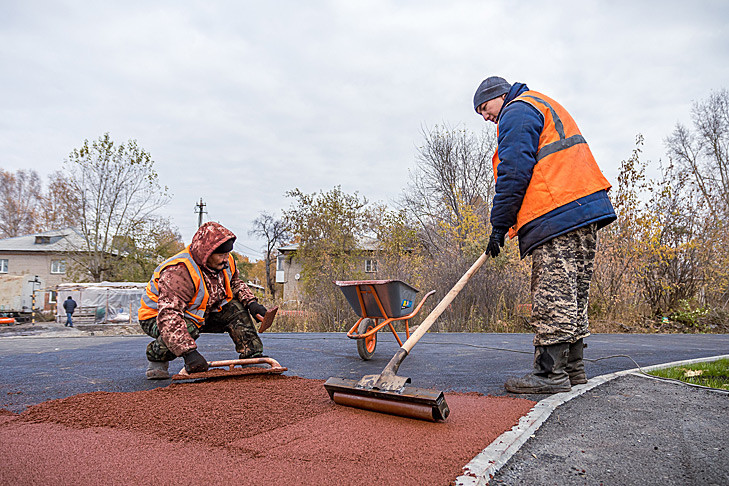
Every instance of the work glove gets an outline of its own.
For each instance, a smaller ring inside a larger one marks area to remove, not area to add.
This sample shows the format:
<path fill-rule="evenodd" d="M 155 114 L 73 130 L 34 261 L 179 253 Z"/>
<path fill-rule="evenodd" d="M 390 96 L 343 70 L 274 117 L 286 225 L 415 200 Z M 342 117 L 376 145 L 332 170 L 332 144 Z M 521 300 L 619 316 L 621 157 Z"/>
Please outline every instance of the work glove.
<path fill-rule="evenodd" d="M 207 371 L 209 367 L 207 362 L 201 354 L 195 349 L 184 354 L 183 358 L 185 362 L 185 370 L 189 373 L 194 373 L 203 372 Z"/>
<path fill-rule="evenodd" d="M 248 311 L 256 320 L 261 321 L 267 312 L 266 308 L 255 300 L 252 300 L 248 305 Z M 260 319 L 256 316 L 260 315 Z"/>
<path fill-rule="evenodd" d="M 508 231 L 507 228 L 498 227 L 494 227 L 490 236 L 486 250 L 486 253 L 490 254 L 494 258 L 498 256 L 500 252 L 500 248 L 504 246 L 505 240 L 505 236 Z"/>

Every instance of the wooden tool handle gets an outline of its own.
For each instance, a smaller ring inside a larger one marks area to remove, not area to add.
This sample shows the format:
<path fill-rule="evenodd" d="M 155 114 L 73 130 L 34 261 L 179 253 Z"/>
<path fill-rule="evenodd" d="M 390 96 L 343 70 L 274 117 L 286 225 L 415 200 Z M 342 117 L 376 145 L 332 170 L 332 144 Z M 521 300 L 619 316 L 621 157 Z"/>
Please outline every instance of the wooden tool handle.
<path fill-rule="evenodd" d="M 489 256 L 484 252 L 479 258 L 459 280 L 454 286 L 411 335 L 401 347 L 409 353 L 412 348 L 417 342 L 429 329 L 432 325 L 454 299 L 463 288 L 475 272 L 481 267 Z"/>

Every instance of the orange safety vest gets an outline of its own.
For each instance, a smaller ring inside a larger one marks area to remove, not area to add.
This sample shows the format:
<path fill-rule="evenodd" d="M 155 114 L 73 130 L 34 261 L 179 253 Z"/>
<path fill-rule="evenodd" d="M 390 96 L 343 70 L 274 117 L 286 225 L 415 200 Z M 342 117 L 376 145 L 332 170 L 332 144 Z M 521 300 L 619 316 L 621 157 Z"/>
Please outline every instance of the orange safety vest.
<path fill-rule="evenodd" d="M 155 270 L 149 282 L 141 299 L 141 305 L 137 315 L 140 321 L 156 317 L 158 313 L 158 304 L 159 292 L 158 283 L 161 271 L 168 266 L 184 263 L 187 268 L 195 287 L 195 293 L 185 309 L 185 316 L 191 318 L 198 327 L 202 327 L 209 297 L 209 293 L 204 280 L 202 272 L 190 254 L 188 247 L 161 263 Z M 235 262 L 231 254 L 228 258 L 229 265 L 224 271 L 226 298 L 221 307 L 233 299 L 231 284 L 232 277 L 236 270 Z"/>
<path fill-rule="evenodd" d="M 573 119 L 563 107 L 549 97 L 535 91 L 526 91 L 508 104 L 518 101 L 529 103 L 543 115 L 544 123 L 539 140 L 535 166 L 520 209 L 517 215 L 517 224 L 508 230 L 512 239 L 523 225 L 559 207 L 596 192 L 609 189 L 611 185 L 601 172 L 586 142 Z M 492 159 L 495 180 L 497 177 L 497 168 L 500 162 L 497 149 Z"/>

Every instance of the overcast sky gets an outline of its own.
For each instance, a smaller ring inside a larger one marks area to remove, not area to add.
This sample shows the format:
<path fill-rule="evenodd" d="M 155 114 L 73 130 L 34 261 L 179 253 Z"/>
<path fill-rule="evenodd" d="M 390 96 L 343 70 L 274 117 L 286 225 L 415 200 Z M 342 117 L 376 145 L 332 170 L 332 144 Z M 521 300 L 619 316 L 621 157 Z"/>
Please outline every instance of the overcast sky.
<path fill-rule="evenodd" d="M 238 234 L 237 250 L 257 260 L 262 244 L 248 236 L 252 221 L 263 211 L 279 214 L 293 202 L 283 194 L 296 187 L 309 194 L 340 185 L 346 193 L 358 192 L 372 201 L 393 202 L 406 187 L 424 127 L 444 124 L 480 131 L 485 124 L 473 111 L 472 98 L 479 81 L 492 74 L 523 83 L 558 100 L 575 118 L 607 177 L 615 184 L 620 161 L 630 156 L 638 132 L 645 136 L 644 159 L 665 160 L 664 140 L 678 123 L 690 124 L 690 105 L 729 85 L 729 1 L 488 1 L 484 0 L 196 1 L 60 1 L 0 0 L 0 169 L 35 168 L 44 179 L 76 148 L 108 131 L 116 143 L 134 139 L 152 155 L 163 184 L 168 186 L 174 198 L 160 213 L 170 216 L 188 243 L 197 226 L 194 204 L 202 198 L 208 206 L 206 220 L 217 220 Z"/>

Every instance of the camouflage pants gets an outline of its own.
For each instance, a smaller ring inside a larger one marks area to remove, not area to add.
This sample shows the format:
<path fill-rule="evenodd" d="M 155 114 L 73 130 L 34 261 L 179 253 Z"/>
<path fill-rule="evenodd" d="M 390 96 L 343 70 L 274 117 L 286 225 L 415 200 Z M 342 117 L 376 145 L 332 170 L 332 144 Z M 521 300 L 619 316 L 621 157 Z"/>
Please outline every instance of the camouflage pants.
<path fill-rule="evenodd" d="M 200 328 L 191 320 L 185 319 L 187 326 L 187 331 L 194 340 L 198 339 L 201 333 L 220 333 L 227 332 L 235 344 L 235 348 L 242 358 L 261 354 L 263 347 L 261 340 L 257 333 L 250 315 L 241 302 L 236 299 L 227 304 L 218 312 L 210 313 L 204 321 L 204 325 Z M 145 320 L 140 321 L 140 325 L 146 334 L 155 339 L 148 344 L 146 352 L 149 361 L 171 361 L 177 357 L 167 346 L 161 336 L 155 318 Z"/>
<path fill-rule="evenodd" d="M 540 246 L 533 251 L 531 284 L 532 306 L 531 322 L 535 328 L 534 346 L 545 346 L 561 343 L 572 343 L 589 335 L 588 326 L 588 308 L 589 288 L 593 273 L 593 267 L 597 243 L 597 226 L 593 224 L 575 230 L 554 239 Z"/>

